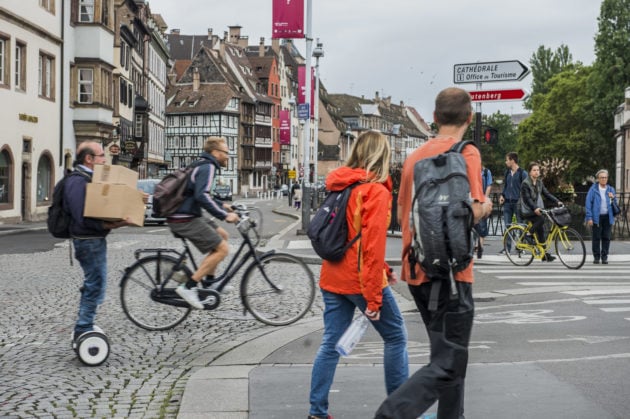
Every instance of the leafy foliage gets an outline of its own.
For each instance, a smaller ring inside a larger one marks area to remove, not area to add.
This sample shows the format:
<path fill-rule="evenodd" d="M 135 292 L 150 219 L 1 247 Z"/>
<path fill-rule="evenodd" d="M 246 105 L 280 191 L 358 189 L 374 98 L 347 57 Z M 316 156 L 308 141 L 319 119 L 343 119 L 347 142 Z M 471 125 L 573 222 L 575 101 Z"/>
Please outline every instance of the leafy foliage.
<path fill-rule="evenodd" d="M 524 105 L 526 109 L 532 109 L 534 100 L 537 95 L 545 95 L 548 91 L 546 84 L 552 77 L 573 65 L 572 55 L 569 51 L 569 47 L 563 44 L 554 52 L 549 48 L 545 48 L 542 44 L 532 56 L 530 60 L 530 64 L 533 77 L 531 96 L 525 101 Z"/>

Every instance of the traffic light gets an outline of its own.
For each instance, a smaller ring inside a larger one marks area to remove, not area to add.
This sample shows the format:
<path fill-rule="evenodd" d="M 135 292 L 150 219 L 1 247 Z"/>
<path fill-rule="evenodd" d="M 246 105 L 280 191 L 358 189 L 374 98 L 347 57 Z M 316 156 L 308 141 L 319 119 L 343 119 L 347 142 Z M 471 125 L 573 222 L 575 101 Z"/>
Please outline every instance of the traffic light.
<path fill-rule="evenodd" d="M 498 143 L 498 130 L 492 127 L 485 127 L 483 136 L 483 140 L 486 144 L 490 145 L 494 145 Z"/>

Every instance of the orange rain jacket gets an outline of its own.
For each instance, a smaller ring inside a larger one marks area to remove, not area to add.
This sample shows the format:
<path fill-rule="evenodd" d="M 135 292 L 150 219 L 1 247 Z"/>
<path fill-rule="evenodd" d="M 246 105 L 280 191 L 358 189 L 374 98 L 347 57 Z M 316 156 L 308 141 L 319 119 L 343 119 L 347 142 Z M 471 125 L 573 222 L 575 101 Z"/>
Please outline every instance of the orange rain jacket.
<path fill-rule="evenodd" d="M 348 250 L 339 262 L 323 261 L 320 277 L 320 288 L 330 292 L 340 294 L 362 294 L 367 302 L 367 309 L 374 311 L 380 310 L 382 303 L 382 289 L 388 285 L 387 274 L 391 270 L 385 261 L 385 252 L 387 232 L 391 217 L 392 185 L 391 178 L 384 183 L 361 183 L 353 189 L 347 206 L 346 217 L 348 224 L 348 242 L 361 231 L 361 237 Z M 326 181 L 326 189 L 333 191 L 338 191 L 354 183 L 367 180 L 367 172 L 363 169 L 353 169 L 343 165 L 329 174 Z"/>

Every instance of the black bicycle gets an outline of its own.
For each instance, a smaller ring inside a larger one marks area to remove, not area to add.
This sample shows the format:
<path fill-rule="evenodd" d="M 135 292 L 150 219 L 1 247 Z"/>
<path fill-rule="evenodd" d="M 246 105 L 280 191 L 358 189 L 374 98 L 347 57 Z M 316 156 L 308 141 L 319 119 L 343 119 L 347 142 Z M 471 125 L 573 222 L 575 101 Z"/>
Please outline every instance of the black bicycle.
<path fill-rule="evenodd" d="M 273 250 L 260 254 L 255 249 L 261 239 L 257 227 L 263 219 L 252 213 L 243 205 L 234 205 L 234 209 L 241 219 L 237 224 L 237 228 L 243 239 L 238 250 L 231 258 L 228 265 L 209 288 L 199 288 L 198 293 L 205 310 L 215 310 L 220 304 L 222 290 L 235 276 L 242 267 L 248 264 L 241 277 L 240 296 L 244 308 L 243 314 L 249 313 L 258 320 L 268 325 L 279 326 L 291 324 L 303 317 L 310 309 L 314 300 L 316 286 L 313 273 L 303 261 L 295 256 Z M 180 236 L 175 236 L 182 240 L 183 249 L 163 248 L 148 248 L 135 250 L 135 262 L 126 268 L 120 284 L 122 308 L 129 319 L 138 326 L 147 330 L 167 330 L 181 323 L 191 313 L 191 306 L 174 292 L 176 287 L 190 278 L 197 266 L 187 240 Z M 192 266 L 192 270 L 187 264 L 188 260 Z"/>

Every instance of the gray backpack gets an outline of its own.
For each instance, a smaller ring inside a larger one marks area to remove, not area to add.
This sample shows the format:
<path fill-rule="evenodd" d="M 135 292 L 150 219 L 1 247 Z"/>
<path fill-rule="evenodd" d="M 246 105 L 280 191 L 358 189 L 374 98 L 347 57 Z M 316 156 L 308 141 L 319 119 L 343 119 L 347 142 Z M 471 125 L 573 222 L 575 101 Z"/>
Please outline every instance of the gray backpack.
<path fill-rule="evenodd" d="M 410 217 L 412 232 L 412 247 L 409 258 L 412 278 L 415 278 L 415 263 L 419 264 L 430 280 L 450 279 L 453 295 L 457 294 L 454 282 L 453 274 L 466 268 L 473 259 L 474 243 L 472 235 L 473 219 L 469 181 L 467 175 L 465 159 L 461 153 L 464 147 L 473 143 L 469 141 L 458 141 L 447 152 L 420 160 L 414 165 L 414 177 L 412 207 Z M 439 288 L 434 292 L 439 293 Z"/>

